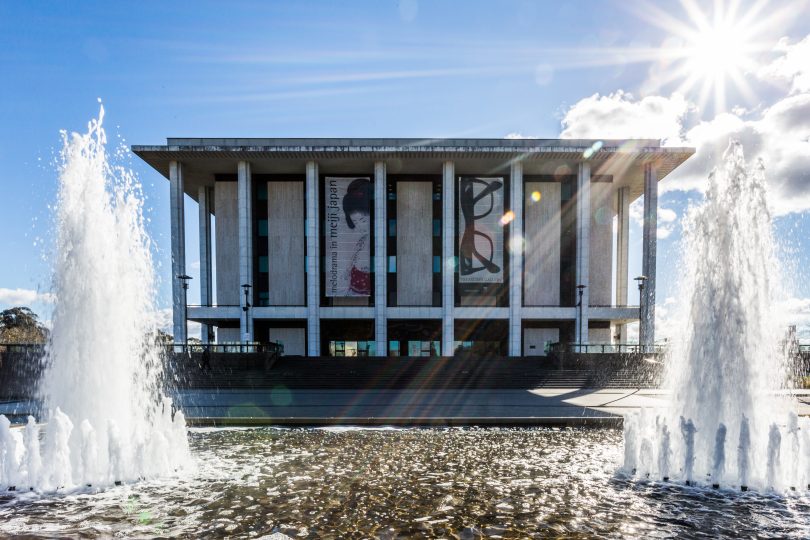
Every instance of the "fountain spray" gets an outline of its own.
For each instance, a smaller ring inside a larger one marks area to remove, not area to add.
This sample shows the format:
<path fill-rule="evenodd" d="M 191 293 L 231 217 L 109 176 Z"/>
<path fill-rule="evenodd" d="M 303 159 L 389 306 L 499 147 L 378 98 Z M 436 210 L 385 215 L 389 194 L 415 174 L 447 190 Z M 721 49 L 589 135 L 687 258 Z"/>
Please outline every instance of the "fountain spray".
<path fill-rule="evenodd" d="M 760 163 L 752 169 L 747 166 L 741 145 L 733 140 L 717 168 L 709 175 L 704 202 L 690 209 L 683 223 L 681 298 L 686 300 L 679 308 L 675 320 L 663 386 L 671 392 L 671 399 L 662 412 L 670 426 L 681 424 L 682 437 L 673 441 L 673 454 L 684 467 L 680 473 L 684 482 L 692 483 L 694 470 L 709 472 L 715 485 L 722 478 L 739 478 L 741 486 L 768 487 L 787 484 L 788 467 L 771 468 L 773 478 L 767 482 L 769 434 L 771 423 L 784 424 L 792 405 L 779 391 L 785 388 L 788 373 L 783 349 L 779 344 L 784 324 L 783 316 L 773 305 L 781 293 L 777 288 L 779 267 L 768 207 L 764 168 Z M 725 440 L 740 440 L 736 464 L 725 460 Z M 634 418 L 634 432 L 650 432 L 641 413 L 630 413 L 627 418 Z"/>
<path fill-rule="evenodd" d="M 97 119 L 91 121 L 85 134 L 62 132 L 63 139 L 56 210 L 56 254 L 53 266 L 53 291 L 56 298 L 50 342 L 47 347 L 46 368 L 40 391 L 46 421 L 43 454 L 40 458 L 36 428 L 30 419 L 24 437 L 0 440 L 0 453 L 9 453 L 15 444 L 25 444 L 26 461 L 11 464 L 12 474 L 3 474 L 0 485 L 10 486 L 15 479 L 43 491 L 127 482 L 173 472 L 188 465 L 190 458 L 183 414 L 171 415 L 171 400 L 161 400 L 162 362 L 155 340 L 156 330 L 155 283 L 150 240 L 145 229 L 141 188 L 130 170 L 111 165 L 107 157 L 103 106 Z"/>

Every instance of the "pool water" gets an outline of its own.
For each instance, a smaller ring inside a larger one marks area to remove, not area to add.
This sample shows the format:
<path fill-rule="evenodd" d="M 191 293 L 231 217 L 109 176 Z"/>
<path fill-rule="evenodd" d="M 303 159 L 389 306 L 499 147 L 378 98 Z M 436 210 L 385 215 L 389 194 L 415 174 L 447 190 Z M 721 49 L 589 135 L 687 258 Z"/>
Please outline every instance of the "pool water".
<path fill-rule="evenodd" d="M 658 537 L 810 537 L 810 498 L 805 494 L 742 493 L 651 482 L 628 481 L 616 473 L 622 452 L 621 431 L 610 429 L 287 429 L 263 428 L 255 429 L 190 429 L 191 448 L 197 462 L 190 472 L 168 479 L 72 493 L 40 494 L 4 494 L 0 500 L 0 533 L 49 537 L 64 535 L 91 537 L 147 537 L 164 536 L 256 538 L 279 532 L 294 538 L 393 538 Z"/>

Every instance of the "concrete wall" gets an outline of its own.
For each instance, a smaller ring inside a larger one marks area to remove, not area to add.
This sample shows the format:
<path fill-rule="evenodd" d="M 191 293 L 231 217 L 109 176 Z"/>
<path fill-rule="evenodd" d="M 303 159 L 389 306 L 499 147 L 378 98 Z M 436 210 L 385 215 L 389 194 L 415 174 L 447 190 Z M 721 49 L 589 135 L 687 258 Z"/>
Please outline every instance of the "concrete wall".
<path fill-rule="evenodd" d="M 401 306 L 432 306 L 432 184 L 428 182 L 397 182 L 397 189 L 397 304 Z"/>
<path fill-rule="evenodd" d="M 240 299 L 238 233 L 238 215 L 237 182 L 216 182 L 214 193 L 215 197 L 216 240 L 216 304 L 221 305 L 240 305 Z M 236 337 L 233 341 L 239 341 L 239 330 L 236 328 Z"/>
<path fill-rule="evenodd" d="M 613 237 L 612 233 L 613 217 L 613 184 L 608 182 L 591 182 L 591 212 L 590 235 L 589 264 L 589 305 L 593 306 L 602 305 L 612 305 L 612 269 Z M 592 338 L 590 342 L 597 343 Z"/>
<path fill-rule="evenodd" d="M 611 328 L 589 328 L 589 344 L 610 344 L 613 342 L 613 338 Z"/>
<path fill-rule="evenodd" d="M 555 343 L 559 341 L 559 329 L 555 328 L 524 328 L 524 348 L 523 352 L 524 356 L 545 356 L 545 346 L 547 342 Z"/>
<path fill-rule="evenodd" d="M 524 257 L 524 306 L 557 306 L 560 301 L 560 246 L 561 224 L 561 183 L 527 182 L 525 186 L 524 223 L 525 244 Z M 540 193 L 540 201 L 534 201 L 531 197 L 534 192 Z"/>
<path fill-rule="evenodd" d="M 269 281 L 269 306 L 298 306 L 305 305 L 305 277 L 306 273 L 305 252 L 304 183 L 294 182 L 267 182 L 268 204 L 268 259 Z"/>
<path fill-rule="evenodd" d="M 280 342 L 284 347 L 284 356 L 306 356 L 305 328 L 274 328 L 272 326 L 269 330 L 269 342 Z"/>
<path fill-rule="evenodd" d="M 216 336 L 217 343 L 237 343 L 241 341 L 241 336 L 239 328 L 218 328 Z"/>

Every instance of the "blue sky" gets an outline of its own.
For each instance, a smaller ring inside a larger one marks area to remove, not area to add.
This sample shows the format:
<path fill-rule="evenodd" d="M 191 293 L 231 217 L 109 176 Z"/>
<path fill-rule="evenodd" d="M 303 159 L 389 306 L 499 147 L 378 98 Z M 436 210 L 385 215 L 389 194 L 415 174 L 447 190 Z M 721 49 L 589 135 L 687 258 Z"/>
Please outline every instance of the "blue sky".
<path fill-rule="evenodd" d="M 810 12 L 807 1 L 712 3 L 578 1 L 424 2 L 412 0 L 361 2 L 135 2 L 0 2 L 0 118 L 0 216 L 2 260 L 0 264 L 0 307 L 28 303 L 48 319 L 49 255 L 52 233 L 49 205 L 54 203 L 57 181 L 53 160 L 60 149 L 60 130 L 81 131 L 98 111 L 97 97 L 103 99 L 109 140 L 129 144 L 164 144 L 167 136 L 315 137 L 320 136 L 438 137 L 571 136 L 664 138 L 665 144 L 698 146 L 698 154 L 683 171 L 662 183 L 659 253 L 659 302 L 665 315 L 667 298 L 676 297 L 677 253 L 681 219 L 688 203 L 698 201 L 707 174 L 731 136 L 741 139 L 749 156 L 762 156 L 770 174 L 777 235 L 791 250 L 790 263 L 800 268 L 810 261 L 806 213 L 810 206 Z M 144 186 L 161 279 L 159 306 L 168 307 L 169 230 L 167 181 L 134 157 L 131 164 Z M 810 322 L 810 284 L 800 276 L 790 290 L 798 323 Z M 631 276 L 640 272 L 638 223 L 633 222 Z M 705 38 L 724 32 L 734 44 L 717 52 Z M 196 236 L 188 236 L 188 267 L 197 260 Z M 188 207 L 188 229 L 196 231 L 196 206 Z M 711 80 L 725 81 L 725 89 L 716 92 Z"/>

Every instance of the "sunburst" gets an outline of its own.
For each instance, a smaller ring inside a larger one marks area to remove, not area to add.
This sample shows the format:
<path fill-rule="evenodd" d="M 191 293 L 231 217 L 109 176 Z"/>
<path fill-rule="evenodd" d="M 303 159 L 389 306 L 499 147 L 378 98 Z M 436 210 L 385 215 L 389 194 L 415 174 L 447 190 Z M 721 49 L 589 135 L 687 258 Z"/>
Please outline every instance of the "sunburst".
<path fill-rule="evenodd" d="M 718 113 L 727 109 L 727 93 L 731 84 L 749 103 L 755 103 L 756 98 L 744 75 L 758 70 L 758 62 L 763 53 L 771 50 L 779 37 L 778 30 L 781 23 L 790 16 L 790 8 L 769 9 L 767 0 L 760 0 L 752 4 L 742 13 L 739 0 L 724 1 L 716 0 L 710 9 L 705 9 L 693 0 L 680 0 L 688 20 L 681 20 L 657 6 L 646 4 L 635 12 L 666 32 L 670 45 L 659 50 L 658 59 L 662 64 L 661 74 L 657 84 L 661 86 L 675 84 L 678 92 L 685 94 L 697 92 L 697 103 L 703 109 L 712 97 L 715 109 Z"/>

